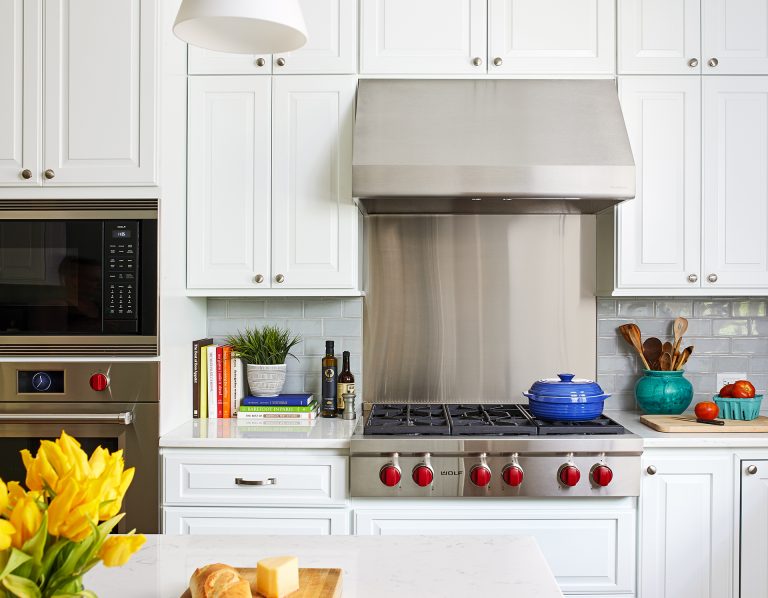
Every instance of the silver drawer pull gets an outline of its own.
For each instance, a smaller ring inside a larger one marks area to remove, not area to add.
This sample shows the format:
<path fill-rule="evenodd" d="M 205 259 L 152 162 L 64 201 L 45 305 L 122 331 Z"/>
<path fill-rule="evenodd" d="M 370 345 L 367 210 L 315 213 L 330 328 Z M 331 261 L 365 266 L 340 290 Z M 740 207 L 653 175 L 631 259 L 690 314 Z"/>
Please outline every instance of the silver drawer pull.
<path fill-rule="evenodd" d="M 276 485 L 277 479 L 275 478 L 268 478 L 265 480 L 248 480 L 241 478 L 235 478 L 235 484 L 239 486 L 259 486 Z"/>
<path fill-rule="evenodd" d="M 14 422 L 18 423 L 33 422 L 33 423 L 46 422 L 56 423 L 61 422 L 71 422 L 102 423 L 111 424 L 116 423 L 124 425 L 129 425 L 133 423 L 134 416 L 131 411 L 109 414 L 99 413 L 71 414 L 45 414 L 41 413 L 9 414 L 0 414 L 0 422 Z"/>

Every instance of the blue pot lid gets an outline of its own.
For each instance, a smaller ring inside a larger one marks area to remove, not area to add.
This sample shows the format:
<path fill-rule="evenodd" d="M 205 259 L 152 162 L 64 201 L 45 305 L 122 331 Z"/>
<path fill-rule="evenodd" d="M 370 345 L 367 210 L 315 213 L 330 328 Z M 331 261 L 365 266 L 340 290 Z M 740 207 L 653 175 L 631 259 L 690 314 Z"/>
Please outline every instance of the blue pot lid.
<path fill-rule="evenodd" d="M 575 378 L 575 374 L 563 373 L 558 375 L 558 379 L 543 379 L 536 381 L 525 395 L 536 400 L 547 401 L 588 402 L 603 400 L 608 396 L 597 383 L 591 380 Z"/>

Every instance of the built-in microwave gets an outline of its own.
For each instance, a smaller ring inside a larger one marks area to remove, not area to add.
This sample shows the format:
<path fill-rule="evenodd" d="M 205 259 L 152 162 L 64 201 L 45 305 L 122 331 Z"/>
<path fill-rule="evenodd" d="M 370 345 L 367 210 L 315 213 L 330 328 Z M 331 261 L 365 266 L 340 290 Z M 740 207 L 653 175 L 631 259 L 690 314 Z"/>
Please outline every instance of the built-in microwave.
<path fill-rule="evenodd" d="M 157 200 L 0 200 L 0 356 L 42 355 L 158 355 L 158 221 Z"/>

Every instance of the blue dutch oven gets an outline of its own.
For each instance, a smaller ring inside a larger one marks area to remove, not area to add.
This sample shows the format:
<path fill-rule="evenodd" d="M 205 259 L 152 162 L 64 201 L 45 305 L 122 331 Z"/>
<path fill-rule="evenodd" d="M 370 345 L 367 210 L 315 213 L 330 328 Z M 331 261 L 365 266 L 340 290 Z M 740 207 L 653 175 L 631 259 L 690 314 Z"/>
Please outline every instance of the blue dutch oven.
<path fill-rule="evenodd" d="M 600 386 L 594 381 L 582 379 L 575 379 L 574 374 L 558 374 L 558 379 L 543 379 L 534 383 L 527 393 L 523 393 L 529 400 L 529 407 L 531 414 L 535 417 L 550 421 L 587 421 L 595 419 L 602 413 L 605 401 L 610 395 L 603 392 Z"/>

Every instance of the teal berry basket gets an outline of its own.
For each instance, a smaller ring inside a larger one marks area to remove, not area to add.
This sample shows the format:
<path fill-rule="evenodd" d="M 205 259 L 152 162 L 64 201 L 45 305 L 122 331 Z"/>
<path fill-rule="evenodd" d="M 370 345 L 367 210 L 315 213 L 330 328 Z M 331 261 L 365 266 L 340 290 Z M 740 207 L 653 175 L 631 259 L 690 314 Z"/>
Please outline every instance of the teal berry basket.
<path fill-rule="evenodd" d="M 759 415 L 761 403 L 763 395 L 757 395 L 753 398 L 723 398 L 716 394 L 713 399 L 719 409 L 719 417 L 724 419 L 748 421 L 756 419 Z"/>

